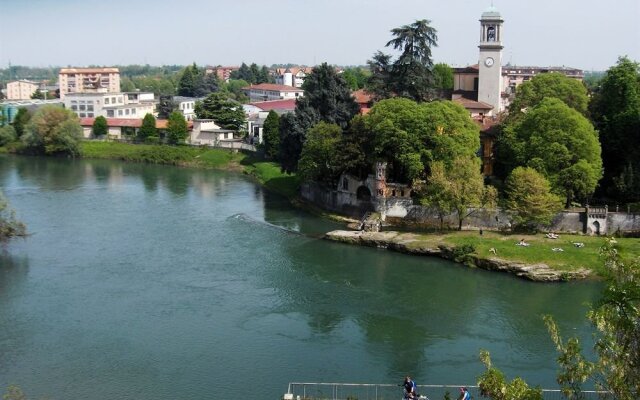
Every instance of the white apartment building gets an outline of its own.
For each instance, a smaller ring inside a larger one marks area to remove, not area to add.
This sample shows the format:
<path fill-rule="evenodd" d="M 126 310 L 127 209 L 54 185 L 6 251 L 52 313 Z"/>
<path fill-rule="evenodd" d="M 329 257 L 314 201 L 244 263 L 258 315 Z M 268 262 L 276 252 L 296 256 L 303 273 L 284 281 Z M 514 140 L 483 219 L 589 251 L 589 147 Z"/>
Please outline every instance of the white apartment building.
<path fill-rule="evenodd" d="M 304 95 L 304 91 L 303 89 L 285 85 L 263 83 L 256 85 L 251 85 L 241 89 L 245 92 L 252 102 L 259 101 L 264 101 L 284 99 L 295 99 Z"/>
<path fill-rule="evenodd" d="M 62 68 L 59 73 L 59 82 L 60 98 L 63 100 L 68 93 L 116 93 L 120 92 L 120 76 L 118 68 Z"/>
<path fill-rule="evenodd" d="M 178 109 L 184 116 L 185 120 L 190 121 L 194 120 L 196 118 L 195 109 L 195 105 L 196 101 L 201 100 L 197 98 L 178 96 L 173 96 L 172 101 L 177 105 Z"/>
<path fill-rule="evenodd" d="M 8 100 L 24 100 L 31 99 L 31 96 L 37 91 L 39 87 L 38 83 L 26 80 L 15 80 L 7 83 L 7 91 L 6 96 Z"/>
<path fill-rule="evenodd" d="M 130 93 L 69 93 L 64 97 L 64 107 L 74 112 L 81 118 L 90 118 L 101 116 L 108 118 L 125 118 L 142 119 L 147 114 L 155 115 L 155 101 L 150 99 L 154 98 L 153 93 L 135 92 Z"/>

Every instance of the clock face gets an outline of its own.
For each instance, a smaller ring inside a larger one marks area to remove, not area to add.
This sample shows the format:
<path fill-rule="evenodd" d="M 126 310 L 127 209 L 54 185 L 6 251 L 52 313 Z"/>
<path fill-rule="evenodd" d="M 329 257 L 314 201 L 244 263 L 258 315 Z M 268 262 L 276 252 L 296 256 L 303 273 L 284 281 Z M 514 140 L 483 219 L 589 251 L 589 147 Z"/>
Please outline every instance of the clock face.
<path fill-rule="evenodd" d="M 484 62 L 487 67 L 491 67 L 494 63 L 494 59 L 491 57 L 487 57 Z"/>

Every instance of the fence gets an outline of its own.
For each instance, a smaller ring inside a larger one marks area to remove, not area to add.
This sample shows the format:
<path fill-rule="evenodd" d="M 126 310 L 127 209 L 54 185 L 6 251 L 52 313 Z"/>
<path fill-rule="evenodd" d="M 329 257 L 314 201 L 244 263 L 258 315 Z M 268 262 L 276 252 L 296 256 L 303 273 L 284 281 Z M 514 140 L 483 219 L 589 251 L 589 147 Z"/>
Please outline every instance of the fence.
<path fill-rule="evenodd" d="M 289 400 L 398 400 L 403 398 L 403 388 L 394 384 L 369 384 L 347 383 L 299 383 L 289 383 L 287 393 L 283 398 Z M 417 385 L 417 392 L 430 400 L 457 399 L 460 393 L 459 389 L 463 386 L 467 387 L 473 399 L 482 399 L 478 386 L 461 384 L 459 385 Z M 582 391 L 585 400 L 612 399 L 606 392 L 588 391 Z M 544 400 L 560 400 L 565 399 L 560 390 L 542 389 Z"/>

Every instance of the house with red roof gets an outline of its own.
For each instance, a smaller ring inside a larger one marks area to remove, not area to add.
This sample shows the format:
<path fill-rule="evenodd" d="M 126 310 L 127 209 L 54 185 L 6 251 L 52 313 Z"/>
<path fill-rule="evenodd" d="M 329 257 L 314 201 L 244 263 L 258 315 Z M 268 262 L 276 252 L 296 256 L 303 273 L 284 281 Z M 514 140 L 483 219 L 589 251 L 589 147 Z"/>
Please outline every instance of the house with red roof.
<path fill-rule="evenodd" d="M 242 88 L 242 89 L 252 102 L 275 100 L 292 99 L 296 99 L 303 96 L 304 92 L 302 89 L 290 86 L 266 83 L 262 83 L 260 84 L 252 85 Z"/>
<path fill-rule="evenodd" d="M 137 131 L 142 125 L 142 119 L 133 118 L 129 119 L 121 118 L 106 118 L 108 128 L 107 139 L 122 139 L 128 135 L 135 135 Z M 83 134 L 84 138 L 92 138 L 93 134 L 92 130 L 95 118 L 80 118 L 80 124 L 83 129 Z M 156 122 L 156 128 L 161 130 L 167 128 L 168 124 L 168 120 L 157 119 Z M 187 125 L 190 132 L 193 128 L 193 121 L 187 121 Z"/>

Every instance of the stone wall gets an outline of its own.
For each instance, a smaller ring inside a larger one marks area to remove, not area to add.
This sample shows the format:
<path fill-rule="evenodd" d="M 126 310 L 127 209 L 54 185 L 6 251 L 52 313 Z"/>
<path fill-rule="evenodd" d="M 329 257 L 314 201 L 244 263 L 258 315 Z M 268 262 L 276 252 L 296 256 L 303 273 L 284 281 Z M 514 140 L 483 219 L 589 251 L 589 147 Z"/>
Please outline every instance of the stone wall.
<path fill-rule="evenodd" d="M 608 233 L 612 234 L 618 231 L 623 232 L 627 232 L 639 234 L 640 232 L 640 214 L 634 213 L 615 212 L 611 212 L 607 214 L 607 223 Z"/>
<path fill-rule="evenodd" d="M 345 215 L 358 218 L 361 218 L 366 212 L 375 210 L 374 203 L 370 200 L 362 200 L 358 199 L 356 194 L 346 191 L 331 190 L 314 184 L 303 184 L 301 187 L 301 194 L 302 198 L 322 208 Z"/>

